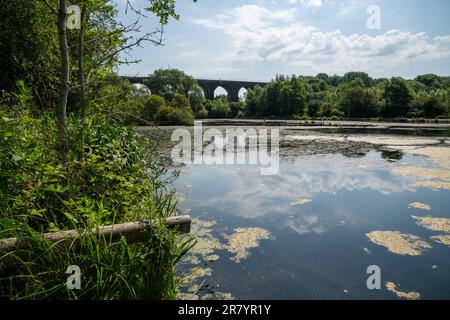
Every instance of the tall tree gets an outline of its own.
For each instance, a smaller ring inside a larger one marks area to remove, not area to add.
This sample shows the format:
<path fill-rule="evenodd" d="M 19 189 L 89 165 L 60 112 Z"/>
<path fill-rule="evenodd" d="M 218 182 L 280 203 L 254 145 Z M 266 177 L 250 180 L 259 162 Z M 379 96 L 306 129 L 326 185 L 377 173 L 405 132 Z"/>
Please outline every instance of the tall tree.
<path fill-rule="evenodd" d="M 385 102 L 384 111 L 384 116 L 389 117 L 406 117 L 409 111 L 411 102 L 413 98 L 412 93 L 409 88 L 405 80 L 401 78 L 393 78 L 385 83 L 384 92 L 383 97 Z"/>

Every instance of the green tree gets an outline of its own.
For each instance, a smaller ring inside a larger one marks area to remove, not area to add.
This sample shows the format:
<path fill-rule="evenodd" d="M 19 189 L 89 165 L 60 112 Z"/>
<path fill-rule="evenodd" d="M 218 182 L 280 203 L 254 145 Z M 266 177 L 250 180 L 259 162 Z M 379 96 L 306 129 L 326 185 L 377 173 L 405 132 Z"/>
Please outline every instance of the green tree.
<path fill-rule="evenodd" d="M 56 26 L 53 15 L 49 14 L 48 9 L 44 2 L 40 0 L 3 0 L 0 6 L 0 89 L 12 92 L 17 81 L 22 80 L 26 86 L 31 89 L 34 103 L 42 110 L 50 110 L 55 104 L 58 93 L 59 57 L 56 50 L 58 46 L 58 38 Z"/>
<path fill-rule="evenodd" d="M 246 114 L 249 116 L 261 116 L 265 115 L 267 111 L 267 107 L 265 103 L 265 89 L 258 85 L 253 88 L 248 90 L 246 100 L 245 102 L 246 106 Z"/>
<path fill-rule="evenodd" d="M 410 107 L 413 97 L 411 91 L 408 86 L 405 80 L 401 78 L 393 78 L 386 82 L 384 89 L 383 98 L 385 102 L 383 113 L 384 117 L 406 117 L 409 111 Z"/>
<path fill-rule="evenodd" d="M 342 108 L 348 117 L 355 118 L 364 118 L 369 117 L 375 115 L 375 97 L 372 92 L 368 89 L 364 87 L 360 86 L 355 86 L 344 89 L 342 93 L 341 104 Z"/>
<path fill-rule="evenodd" d="M 169 101 L 173 98 L 175 94 L 179 93 L 184 95 L 189 96 L 192 91 L 198 90 L 198 85 L 196 81 L 190 76 L 186 74 L 182 71 L 177 69 L 158 69 L 152 74 L 144 81 L 144 85 L 146 85 L 150 90 L 152 94 L 156 94 L 161 96 Z"/>
<path fill-rule="evenodd" d="M 363 72 L 347 72 L 342 78 L 342 82 L 346 83 L 351 82 L 358 78 L 361 79 L 366 87 L 370 87 L 373 86 L 374 82 L 374 81 L 367 73 Z"/>
<path fill-rule="evenodd" d="M 422 93 L 415 96 L 413 101 L 411 105 L 411 116 L 417 117 L 421 117 L 434 118 L 441 115 L 445 114 L 445 106 L 439 98 L 433 94 Z"/>
<path fill-rule="evenodd" d="M 229 116 L 230 112 L 230 106 L 226 96 L 220 96 L 213 100 L 207 101 L 205 106 L 208 112 L 209 117 L 212 118 L 225 118 Z"/>
<path fill-rule="evenodd" d="M 188 99 L 185 95 L 178 93 L 174 95 L 170 103 L 170 106 L 174 108 L 183 109 L 192 110 Z"/>
<path fill-rule="evenodd" d="M 292 76 L 290 82 L 292 93 L 291 103 L 291 107 L 287 114 L 286 115 L 300 114 L 304 112 L 306 105 L 307 94 L 306 89 L 303 83 L 298 77 L 294 76 Z"/>
<path fill-rule="evenodd" d="M 148 97 L 144 100 L 143 106 L 142 115 L 144 119 L 150 121 L 154 121 L 156 114 L 162 109 L 163 109 L 167 107 L 165 100 L 161 97 L 157 95 L 152 95 Z"/>

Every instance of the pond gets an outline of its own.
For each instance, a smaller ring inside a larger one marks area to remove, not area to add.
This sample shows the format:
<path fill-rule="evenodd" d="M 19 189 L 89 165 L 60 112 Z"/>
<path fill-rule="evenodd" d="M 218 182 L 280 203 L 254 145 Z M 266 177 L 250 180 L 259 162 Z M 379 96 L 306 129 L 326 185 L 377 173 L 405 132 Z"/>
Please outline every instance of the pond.
<path fill-rule="evenodd" d="M 257 165 L 179 165 L 180 175 L 176 182 L 180 214 L 191 214 L 193 222 L 191 235 L 197 237 L 198 243 L 181 261 L 178 272 L 182 280 L 179 297 L 186 299 L 450 299 L 450 140 L 448 131 L 421 132 L 411 131 L 392 132 L 386 131 L 296 128 L 278 127 L 280 131 L 279 172 L 273 175 L 261 175 Z M 170 136 L 173 128 L 141 129 L 144 133 L 157 138 L 166 154 L 171 149 Z M 379 266 L 382 287 L 369 290 L 367 284 L 369 266 Z"/>

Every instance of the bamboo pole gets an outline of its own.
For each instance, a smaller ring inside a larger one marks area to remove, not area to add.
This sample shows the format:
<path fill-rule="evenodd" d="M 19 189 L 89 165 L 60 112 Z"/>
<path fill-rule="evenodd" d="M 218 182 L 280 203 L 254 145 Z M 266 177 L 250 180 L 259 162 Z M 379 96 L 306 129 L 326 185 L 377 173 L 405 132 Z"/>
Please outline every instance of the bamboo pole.
<path fill-rule="evenodd" d="M 145 240 L 147 234 L 145 231 L 152 222 L 147 222 L 131 222 L 127 223 L 103 226 L 91 230 L 91 234 L 102 236 L 103 239 L 109 243 L 113 243 L 119 241 L 124 236 L 128 243 L 137 243 Z M 44 233 L 44 239 L 56 243 L 65 240 L 69 240 L 76 244 L 86 235 L 86 230 L 69 230 L 65 231 L 48 233 Z M 6 252 L 28 248 L 30 247 L 30 239 L 26 237 L 22 238 L 9 238 L 0 240 L 0 251 Z M 183 215 L 166 218 L 166 224 L 169 229 L 177 229 L 183 233 L 189 233 L 190 231 L 191 219 L 189 215 Z"/>

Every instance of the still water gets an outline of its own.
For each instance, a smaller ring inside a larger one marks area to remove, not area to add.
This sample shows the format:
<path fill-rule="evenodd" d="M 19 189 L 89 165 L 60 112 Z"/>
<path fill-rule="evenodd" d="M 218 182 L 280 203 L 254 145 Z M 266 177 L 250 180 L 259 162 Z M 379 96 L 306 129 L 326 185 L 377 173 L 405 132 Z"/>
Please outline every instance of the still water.
<path fill-rule="evenodd" d="M 179 265 L 179 273 L 183 282 L 180 287 L 180 298 L 195 299 L 450 299 L 450 140 L 448 132 L 442 131 L 421 135 L 416 133 L 364 132 L 356 130 L 300 130 L 281 128 L 279 174 L 268 176 L 261 175 L 258 166 L 244 165 L 182 166 L 176 184 L 180 213 L 193 216 L 192 236 L 197 237 L 198 243 Z M 369 290 L 367 286 L 367 268 L 372 265 L 380 266 L 381 274 L 381 289 Z M 171 128 L 158 129 L 158 134 L 170 137 Z"/>

